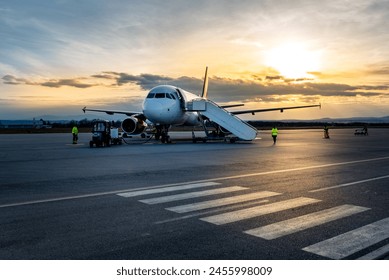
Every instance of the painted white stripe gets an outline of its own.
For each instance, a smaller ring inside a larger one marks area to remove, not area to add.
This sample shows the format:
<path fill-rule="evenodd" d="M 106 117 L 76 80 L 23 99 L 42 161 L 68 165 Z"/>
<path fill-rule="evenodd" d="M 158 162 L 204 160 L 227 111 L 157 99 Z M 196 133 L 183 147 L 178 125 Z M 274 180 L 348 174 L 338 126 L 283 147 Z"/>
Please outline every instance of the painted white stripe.
<path fill-rule="evenodd" d="M 376 177 L 359 181 L 358 181 L 347 183 L 342 184 L 333 186 L 327 187 L 322 188 L 309 191 L 310 192 L 318 192 L 327 190 L 337 188 L 343 187 L 360 184 L 373 181 L 385 179 L 389 178 L 389 175 L 385 175 L 385 176 Z"/>
<path fill-rule="evenodd" d="M 302 197 L 278 202 L 261 206 L 258 206 L 221 214 L 207 217 L 201 219 L 201 220 L 218 225 L 221 225 L 260 216 L 285 210 L 310 204 L 319 202 L 320 200 L 309 198 Z"/>
<path fill-rule="evenodd" d="M 193 213 L 194 214 L 189 214 L 182 216 L 164 220 L 155 222 L 155 224 L 161 224 L 183 220 L 195 217 L 210 215 L 214 213 L 219 213 L 222 211 L 231 211 L 242 207 L 241 205 L 237 204 L 238 205 L 234 205 L 223 207 L 223 209 L 215 209 L 202 211 Z M 245 203 L 245 206 L 257 205 L 267 203 L 270 201 L 266 199 L 265 200 L 253 201 Z"/>
<path fill-rule="evenodd" d="M 209 190 L 193 192 L 181 194 L 165 196 L 161 197 L 139 200 L 140 202 L 148 204 L 156 204 L 165 203 L 169 202 L 182 200 L 186 199 L 195 198 L 213 195 L 218 194 L 234 192 L 240 191 L 248 189 L 248 188 L 237 186 L 231 186 L 233 187 L 228 187 Z"/>
<path fill-rule="evenodd" d="M 377 259 L 381 257 L 386 256 L 388 253 L 389 255 L 389 244 L 388 244 L 384 246 L 357 259 L 360 260 L 372 260 Z"/>
<path fill-rule="evenodd" d="M 387 157 L 382 157 L 367 159 L 351 161 L 343 162 L 333 163 L 318 165 L 305 166 L 301 167 L 286 169 L 279 170 L 263 171 L 265 172 L 252 173 L 237 175 L 232 176 L 218 177 L 206 180 L 201 180 L 189 182 L 186 183 L 195 183 L 207 181 L 211 180 L 216 181 L 236 179 L 252 177 L 267 175 L 282 173 L 289 172 L 301 171 L 313 169 L 320 169 L 330 167 L 348 165 L 354 164 L 365 163 L 376 161 L 385 160 L 389 160 L 389 156 L 385 156 Z"/>
<path fill-rule="evenodd" d="M 245 233 L 258 237 L 270 240 L 274 239 L 290 234 L 307 229 L 313 227 L 358 213 L 369 210 L 369 208 L 362 207 L 351 205 L 343 205 L 340 206 L 313 213 L 312 213 L 294 218 L 265 226 L 252 229 L 245 231 Z"/>
<path fill-rule="evenodd" d="M 234 204 L 242 202 L 255 200 L 257 199 L 280 195 L 280 193 L 265 191 L 254 193 L 224 198 L 213 200 L 190 204 L 167 208 L 165 209 L 178 213 L 184 213 L 206 209 L 211 208 L 228 205 Z"/>
<path fill-rule="evenodd" d="M 305 251 L 310 252 L 315 254 L 333 259 L 341 259 L 377 243 L 385 239 L 389 238 L 389 217 L 384 219 L 376 222 L 362 227 L 348 232 L 324 241 L 311 245 L 302 249 Z"/>
<path fill-rule="evenodd" d="M 123 193 L 118 193 L 117 195 L 124 197 L 133 197 L 151 194 L 161 193 L 177 191 L 205 187 L 209 186 L 220 185 L 220 183 L 212 182 L 202 182 L 204 183 L 199 183 L 183 185 L 162 188 L 150 189 L 136 191 L 132 191 Z"/>
<path fill-rule="evenodd" d="M 274 174 L 307 170 L 312 169 L 318 169 L 330 167 L 334 166 L 338 166 L 363 163 L 384 160 L 388 160 L 389 156 L 383 157 L 360 160 L 344 162 L 333 163 L 321 165 L 312 166 L 308 166 L 297 168 L 278 170 L 268 171 L 256 173 L 251 173 L 239 175 L 221 177 L 217 177 L 209 179 L 191 181 L 183 182 L 172 184 L 165 184 L 139 188 L 137 189 L 153 189 L 171 186 L 202 183 L 206 182 L 227 180 L 251 177 Z M 121 189 L 112 191 L 92 193 L 83 195 L 67 196 L 48 199 L 35 200 L 19 202 L 4 204 L 0 205 L 0 208 L 13 207 L 45 203 L 56 202 L 61 201 L 81 199 L 95 197 L 124 193 L 130 191 L 134 191 L 134 189 Z"/>

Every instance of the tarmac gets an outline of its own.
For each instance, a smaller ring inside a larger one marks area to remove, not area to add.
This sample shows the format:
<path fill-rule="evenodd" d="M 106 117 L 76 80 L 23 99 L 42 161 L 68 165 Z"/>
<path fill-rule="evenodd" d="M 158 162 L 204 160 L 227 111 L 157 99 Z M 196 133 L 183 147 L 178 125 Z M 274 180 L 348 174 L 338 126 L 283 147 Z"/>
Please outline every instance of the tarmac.
<path fill-rule="evenodd" d="M 212 259 L 279 259 L 283 260 L 328 259 L 389 259 L 389 129 L 369 129 L 369 136 L 354 136 L 354 129 L 330 129 L 330 139 L 323 139 L 323 131 L 318 129 L 296 130 L 280 130 L 277 142 L 274 146 L 269 131 L 261 131 L 257 140 L 231 144 L 221 141 L 193 144 L 188 133 L 171 132 L 173 144 L 162 144 L 153 140 L 143 144 L 126 144 L 101 148 L 89 148 L 90 133 L 80 133 L 78 144 L 72 144 L 72 134 L 0 134 L 0 259 Z"/>

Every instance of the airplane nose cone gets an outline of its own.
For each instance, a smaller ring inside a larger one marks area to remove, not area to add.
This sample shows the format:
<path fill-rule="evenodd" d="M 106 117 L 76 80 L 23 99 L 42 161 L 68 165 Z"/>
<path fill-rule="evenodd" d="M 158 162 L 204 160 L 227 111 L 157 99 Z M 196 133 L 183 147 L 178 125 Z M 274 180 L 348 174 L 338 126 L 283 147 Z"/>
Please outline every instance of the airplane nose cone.
<path fill-rule="evenodd" d="M 162 113 L 162 105 L 158 100 L 152 99 L 153 100 L 149 99 L 151 100 L 146 100 L 143 105 L 143 112 L 147 119 L 155 123 L 158 123 Z"/>

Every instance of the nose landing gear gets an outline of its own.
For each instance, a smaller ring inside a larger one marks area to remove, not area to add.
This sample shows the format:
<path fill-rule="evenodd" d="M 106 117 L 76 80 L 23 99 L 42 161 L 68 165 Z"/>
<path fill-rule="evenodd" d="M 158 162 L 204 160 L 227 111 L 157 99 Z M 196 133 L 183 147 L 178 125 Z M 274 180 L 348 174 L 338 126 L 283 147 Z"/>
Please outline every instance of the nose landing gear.
<path fill-rule="evenodd" d="M 166 125 L 158 125 L 157 127 L 156 125 L 156 130 L 157 130 L 155 135 L 155 139 L 157 140 L 161 140 L 162 143 L 171 143 L 171 139 L 169 135 L 168 134 L 168 130 L 170 126 Z"/>

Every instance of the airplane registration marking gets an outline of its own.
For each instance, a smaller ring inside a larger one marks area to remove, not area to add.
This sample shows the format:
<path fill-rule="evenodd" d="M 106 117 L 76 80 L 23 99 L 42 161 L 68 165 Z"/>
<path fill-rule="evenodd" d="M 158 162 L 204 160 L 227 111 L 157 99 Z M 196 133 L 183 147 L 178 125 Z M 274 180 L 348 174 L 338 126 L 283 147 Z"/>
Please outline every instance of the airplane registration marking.
<path fill-rule="evenodd" d="M 303 197 L 287 200 L 265 205 L 258 206 L 221 214 L 207 217 L 199 219 L 201 220 L 218 225 L 222 225 L 239 221 L 264 215 L 281 211 L 310 204 L 316 203 L 322 201 L 320 200 Z"/>
<path fill-rule="evenodd" d="M 370 209 L 363 207 L 351 205 L 342 205 L 340 206 L 331 208 L 301 216 L 287 220 L 265 226 L 252 229 L 245 231 L 245 233 L 268 240 L 274 239 L 290 234 L 326 223 L 332 221 L 366 211 Z"/>
<path fill-rule="evenodd" d="M 151 194 L 155 194 L 160 193 L 177 191 L 181 190 L 185 190 L 204 187 L 211 186 L 220 185 L 220 183 L 212 182 L 200 182 L 202 183 L 197 183 L 182 185 L 177 186 L 160 188 L 150 189 L 141 190 L 122 193 L 118 193 L 117 195 L 124 197 L 133 197 Z"/>
<path fill-rule="evenodd" d="M 233 187 L 228 187 L 209 190 L 193 192 L 186 193 L 182 194 L 172 195 L 160 197 L 153 198 L 140 200 L 139 201 L 146 204 L 156 204 L 165 203 L 169 202 L 182 200 L 186 199 L 193 198 L 208 196 L 218 194 L 235 192 L 249 189 L 245 187 L 235 186 L 231 186 Z"/>
<path fill-rule="evenodd" d="M 303 248 L 304 251 L 312 253 L 333 259 L 341 259 L 377 243 L 388 238 L 389 238 L 389 218 L 385 218 L 385 219 L 372 223 L 356 229 L 337 236 L 312 245 Z"/>
<path fill-rule="evenodd" d="M 172 211 L 178 213 L 184 213 L 217 207 L 222 206 L 229 205 L 241 202 L 250 201 L 258 199 L 263 198 L 279 195 L 282 195 L 279 193 L 267 191 L 263 191 L 259 192 L 242 195 L 207 201 L 178 206 L 174 207 L 166 208 L 166 210 Z"/>

